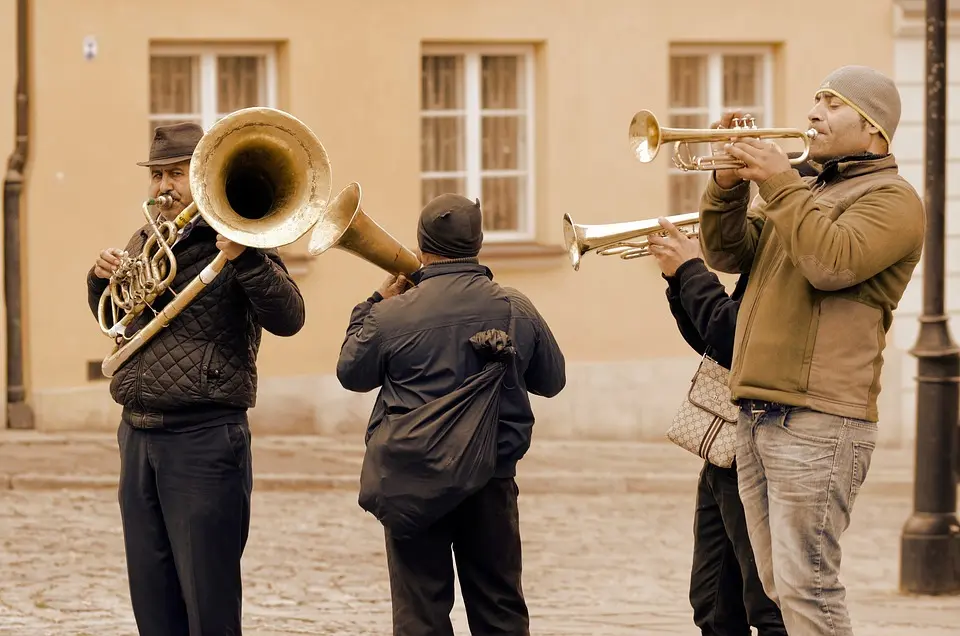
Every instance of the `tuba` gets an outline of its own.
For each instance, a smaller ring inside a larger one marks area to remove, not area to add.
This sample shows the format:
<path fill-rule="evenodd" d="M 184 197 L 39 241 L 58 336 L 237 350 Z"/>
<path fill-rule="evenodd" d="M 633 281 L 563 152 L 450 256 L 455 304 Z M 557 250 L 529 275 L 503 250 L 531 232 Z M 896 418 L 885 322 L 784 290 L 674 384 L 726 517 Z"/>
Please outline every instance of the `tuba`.
<path fill-rule="evenodd" d="M 637 258 L 649 255 L 649 243 L 645 237 L 654 234 L 664 235 L 665 231 L 656 219 L 596 225 L 579 225 L 574 223 L 570 214 L 565 214 L 562 220 L 565 246 L 574 270 L 578 272 L 581 257 L 588 252 L 593 251 L 602 256 L 616 255 L 625 260 Z M 699 212 L 665 217 L 687 236 L 696 237 L 699 231 Z"/>
<path fill-rule="evenodd" d="M 200 140 L 191 159 L 189 178 L 194 201 L 172 221 L 161 221 L 150 209 L 168 207 L 174 201 L 166 195 L 144 201 L 142 208 L 150 233 L 139 255 L 124 254 L 100 300 L 98 314 L 101 330 L 116 341 L 113 350 L 102 362 L 102 374 L 109 377 L 195 299 L 197 295 L 217 277 L 228 260 L 221 252 L 188 284 L 177 293 L 170 288 L 178 269 L 172 249 L 180 231 L 199 215 L 217 232 L 233 242 L 253 248 L 274 248 L 293 243 L 314 225 L 325 209 L 333 185 L 329 158 L 321 142 L 306 125 L 290 114 L 275 109 L 256 107 L 236 111 L 220 119 Z M 132 323 L 148 309 L 155 314 L 152 320 L 129 337 L 126 332 Z M 158 312 L 151 305 L 169 289 L 175 296 Z"/>
<path fill-rule="evenodd" d="M 809 155 L 811 141 L 818 135 L 817 131 L 812 128 L 805 130 L 786 128 L 757 128 L 754 119 L 749 116 L 733 119 L 734 129 L 682 129 L 662 127 L 653 113 L 648 110 L 641 110 L 635 114 L 630 123 L 628 135 L 631 149 L 638 161 L 646 163 L 654 160 L 663 144 L 675 142 L 673 161 L 675 166 L 684 171 L 707 171 L 743 168 L 744 164 L 739 160 L 726 153 L 715 153 L 712 157 L 684 156 L 680 149 L 691 143 L 724 143 L 734 139 L 750 138 L 761 139 L 777 138 L 781 139 L 798 138 L 804 142 L 804 150 L 796 157 L 790 159 L 791 166 L 804 163 Z"/>
<path fill-rule="evenodd" d="M 310 129 L 294 116 L 276 109 L 255 107 L 238 110 L 219 120 L 200 140 L 191 159 L 190 180 L 194 201 L 172 221 L 155 220 L 150 208 L 171 206 L 173 200 L 164 196 L 146 200 L 141 207 L 151 232 L 138 256 L 123 255 L 100 300 L 98 313 L 101 330 L 116 341 L 114 349 L 102 362 L 102 372 L 108 377 L 181 312 L 217 277 L 228 260 L 221 252 L 183 289 L 176 293 L 170 288 L 178 268 L 172 249 L 180 231 L 199 214 L 215 231 L 232 241 L 253 248 L 275 248 L 295 242 L 313 228 L 309 249 L 314 256 L 332 247 L 342 248 L 392 273 L 412 273 L 420 268 L 420 261 L 360 209 L 360 186 L 352 182 L 331 201 L 332 181 L 331 163 L 322 144 Z M 151 321 L 128 338 L 126 330 L 147 308 L 155 314 Z M 151 305 L 167 290 L 174 293 L 173 299 L 158 312 Z"/>

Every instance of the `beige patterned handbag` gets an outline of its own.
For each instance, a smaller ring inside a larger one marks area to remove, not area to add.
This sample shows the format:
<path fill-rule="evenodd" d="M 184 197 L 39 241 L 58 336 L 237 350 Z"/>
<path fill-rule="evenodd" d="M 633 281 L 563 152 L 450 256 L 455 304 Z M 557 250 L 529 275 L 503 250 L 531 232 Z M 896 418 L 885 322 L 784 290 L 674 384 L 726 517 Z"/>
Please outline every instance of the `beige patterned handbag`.
<path fill-rule="evenodd" d="M 719 467 L 730 468 L 735 458 L 736 428 L 739 408 L 731 402 L 731 395 L 728 385 L 729 371 L 704 354 L 696 373 L 692 379 L 690 390 L 666 435 L 673 443 Z"/>

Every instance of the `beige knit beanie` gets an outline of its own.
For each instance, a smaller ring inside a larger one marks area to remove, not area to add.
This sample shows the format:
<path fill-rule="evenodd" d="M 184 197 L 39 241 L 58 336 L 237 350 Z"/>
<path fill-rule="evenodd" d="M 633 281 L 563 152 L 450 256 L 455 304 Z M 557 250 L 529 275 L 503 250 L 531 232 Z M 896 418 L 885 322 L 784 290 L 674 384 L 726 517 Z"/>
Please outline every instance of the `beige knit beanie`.
<path fill-rule="evenodd" d="M 849 105 L 874 126 L 877 128 L 890 145 L 899 122 L 901 114 L 901 99 L 898 89 L 891 79 L 877 70 L 864 66 L 848 65 L 835 70 L 824 79 L 817 92 L 825 92 L 835 95 Z"/>

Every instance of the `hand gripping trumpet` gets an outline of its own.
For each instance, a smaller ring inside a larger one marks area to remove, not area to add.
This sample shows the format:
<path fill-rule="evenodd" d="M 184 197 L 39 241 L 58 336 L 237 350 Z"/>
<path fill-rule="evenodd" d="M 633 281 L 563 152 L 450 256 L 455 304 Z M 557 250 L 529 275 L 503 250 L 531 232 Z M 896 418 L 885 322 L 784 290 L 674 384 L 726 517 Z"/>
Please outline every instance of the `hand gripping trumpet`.
<path fill-rule="evenodd" d="M 574 270 L 578 272 L 581 257 L 588 252 L 594 252 L 602 256 L 616 255 L 623 259 L 628 260 L 649 255 L 649 243 L 645 237 L 654 234 L 665 234 L 666 232 L 657 219 L 597 225 L 579 225 L 574 223 L 569 213 L 563 216 L 563 230 L 566 249 Z M 683 233 L 690 237 L 698 237 L 699 221 L 699 212 L 665 217 Z"/>
<path fill-rule="evenodd" d="M 635 114 L 630 123 L 628 136 L 631 149 L 638 161 L 648 163 L 654 160 L 663 144 L 675 142 L 673 160 L 676 167 L 684 171 L 707 171 L 744 168 L 743 162 L 726 153 L 714 153 L 712 157 L 684 156 L 681 150 L 691 143 L 725 143 L 731 140 L 748 138 L 761 139 L 781 139 L 798 138 L 804 142 L 804 150 L 798 156 L 790 159 L 790 165 L 799 165 L 808 160 L 811 141 L 817 136 L 817 131 L 812 128 L 805 130 L 786 128 L 757 128 L 753 117 L 734 119 L 734 129 L 683 129 L 662 127 L 653 113 L 647 110 L 641 110 Z"/>

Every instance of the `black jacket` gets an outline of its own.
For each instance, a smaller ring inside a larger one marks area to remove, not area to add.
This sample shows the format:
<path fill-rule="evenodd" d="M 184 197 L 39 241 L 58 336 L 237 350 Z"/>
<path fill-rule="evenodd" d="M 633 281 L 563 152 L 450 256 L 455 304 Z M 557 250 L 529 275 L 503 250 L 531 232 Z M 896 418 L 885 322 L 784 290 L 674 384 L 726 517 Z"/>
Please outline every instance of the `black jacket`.
<path fill-rule="evenodd" d="M 669 282 L 666 293 L 670 308 L 685 341 L 700 355 L 706 354 L 727 369 L 731 368 L 737 319 L 740 303 L 748 282 L 749 273 L 743 273 L 739 278 L 732 293 L 728 296 L 724 286 L 716 275 L 709 270 L 702 259 L 698 258 L 683 263 L 672 277 L 663 276 Z M 793 167 L 802 176 L 816 176 L 820 173 L 821 167 L 808 161 Z M 791 159 L 798 157 L 800 152 L 787 153 Z"/>
<path fill-rule="evenodd" d="M 445 262 L 426 266 L 412 278 L 417 285 L 403 294 L 384 300 L 378 292 L 354 308 L 337 365 L 337 377 L 344 388 L 358 393 L 380 388 L 368 425 L 366 440 L 388 413 L 405 413 L 455 390 L 468 377 L 482 370 L 484 363 L 471 346 L 468 338 L 485 329 L 500 329 L 510 334 L 517 352 L 518 386 L 503 389 L 501 396 L 497 476 L 514 476 L 516 464 L 529 448 L 534 418 L 527 392 L 546 397 L 556 396 L 565 385 L 565 359 L 546 322 L 523 294 L 495 283 L 490 269 L 475 262 Z"/>
<path fill-rule="evenodd" d="M 132 426 L 173 429 L 222 420 L 245 421 L 247 409 L 255 405 L 257 385 L 256 361 L 263 328 L 277 336 L 292 336 L 302 328 L 305 318 L 304 303 L 300 292 L 276 251 L 247 248 L 239 257 L 225 265 L 220 274 L 172 321 L 117 370 L 110 383 L 111 396 L 123 408 L 123 419 Z M 177 262 L 177 273 L 172 284 L 173 290 L 181 290 L 219 253 L 215 245 L 216 232 L 202 220 L 173 249 Z M 109 282 L 95 276 L 92 267 L 87 276 L 88 302 L 96 317 L 100 297 Z M 129 254 L 140 254 L 150 226 L 144 226 L 131 239 L 126 249 Z M 154 314 L 147 309 L 129 328 L 130 334 L 149 322 Z M 168 291 L 153 305 L 158 311 L 172 298 Z"/>
<path fill-rule="evenodd" d="M 748 273 L 741 274 L 732 293 L 728 296 L 724 286 L 717 276 L 707 268 L 703 260 L 696 258 L 682 264 L 672 277 L 663 276 L 668 282 L 666 293 L 669 305 L 683 338 L 699 355 L 705 353 L 723 367 L 729 369 L 732 362 L 737 315 L 742 297 L 748 281 Z"/>

